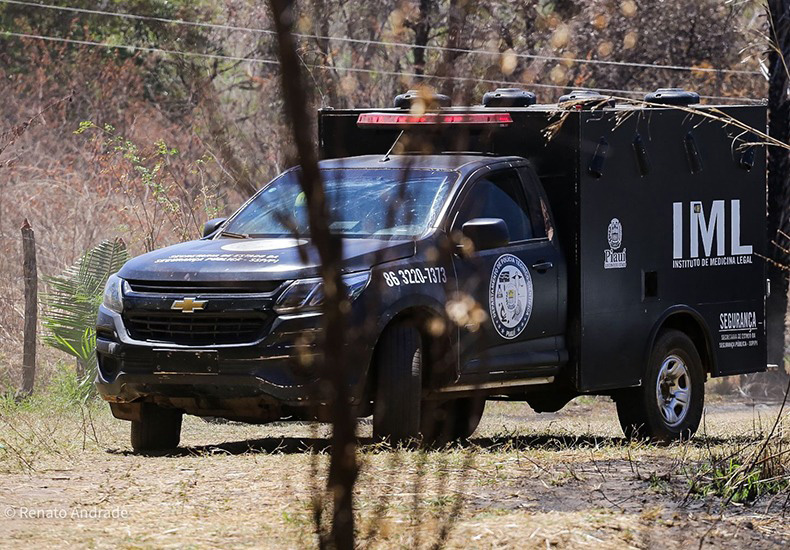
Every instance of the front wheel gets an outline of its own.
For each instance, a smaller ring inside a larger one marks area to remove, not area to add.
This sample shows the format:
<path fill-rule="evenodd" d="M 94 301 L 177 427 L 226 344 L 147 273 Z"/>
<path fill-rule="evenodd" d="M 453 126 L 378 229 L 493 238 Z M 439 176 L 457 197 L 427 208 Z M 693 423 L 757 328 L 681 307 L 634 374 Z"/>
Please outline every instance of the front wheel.
<path fill-rule="evenodd" d="M 422 381 L 423 359 L 422 341 L 419 331 L 412 324 L 402 323 L 391 327 L 383 334 L 376 352 L 377 379 L 373 420 L 373 438 L 388 441 L 392 446 L 419 439 L 422 396 Z"/>
<path fill-rule="evenodd" d="M 141 408 L 140 420 L 131 421 L 131 441 L 132 447 L 135 452 L 166 451 L 176 449 L 180 441 L 182 418 L 182 412 L 178 410 L 163 408 L 151 403 L 144 403 Z"/>
<path fill-rule="evenodd" d="M 704 406 L 704 389 L 705 375 L 700 357 L 693 342 L 686 334 L 676 330 L 667 330 L 659 334 L 650 357 L 642 387 L 626 390 L 615 396 L 619 420 L 624 433 L 628 439 L 647 439 L 664 442 L 690 438 L 696 431 L 701 420 Z"/>

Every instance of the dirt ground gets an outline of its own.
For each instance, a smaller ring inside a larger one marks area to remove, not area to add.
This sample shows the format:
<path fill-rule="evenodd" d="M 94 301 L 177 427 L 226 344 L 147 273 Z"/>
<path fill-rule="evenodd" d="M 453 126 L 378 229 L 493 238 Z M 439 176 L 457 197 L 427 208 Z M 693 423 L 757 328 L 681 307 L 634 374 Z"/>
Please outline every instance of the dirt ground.
<path fill-rule="evenodd" d="M 763 496 L 756 504 L 721 507 L 721 497 L 689 494 L 690 483 L 705 460 L 754 443 L 771 425 L 779 409 L 778 404 L 758 404 L 720 398 L 709 404 L 700 435 L 691 443 L 666 447 L 627 443 L 622 439 L 613 404 L 602 398 L 579 398 L 559 413 L 536 415 L 523 403 L 489 402 L 483 422 L 470 444 L 435 452 L 387 451 L 369 443 L 370 423 L 360 423 L 362 470 L 357 488 L 357 524 L 361 548 L 432 547 L 440 543 L 452 548 L 752 548 L 790 548 L 789 492 Z M 316 541 L 310 497 L 322 482 L 327 460 L 326 425 L 283 423 L 265 426 L 206 423 L 194 417 L 185 417 L 181 451 L 169 457 L 147 457 L 131 455 L 127 423 L 112 419 L 104 404 L 90 407 L 62 407 L 56 410 L 17 410 L 0 417 L 0 547 L 40 547 L 59 545 L 94 548 L 241 547 L 286 548 L 315 547 Z"/>

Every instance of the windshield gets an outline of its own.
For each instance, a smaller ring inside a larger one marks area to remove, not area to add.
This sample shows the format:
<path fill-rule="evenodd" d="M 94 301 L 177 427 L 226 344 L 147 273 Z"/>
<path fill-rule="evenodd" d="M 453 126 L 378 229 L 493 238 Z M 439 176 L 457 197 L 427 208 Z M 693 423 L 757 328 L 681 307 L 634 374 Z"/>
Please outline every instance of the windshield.
<path fill-rule="evenodd" d="M 419 169 L 326 169 L 321 171 L 330 215 L 330 229 L 333 233 L 354 238 L 412 238 L 422 234 L 433 225 L 457 175 L 455 172 Z M 256 237 L 289 237 L 308 234 L 308 217 L 306 201 L 298 180 L 298 171 L 292 170 L 275 179 L 261 191 L 231 219 L 224 231 Z"/>

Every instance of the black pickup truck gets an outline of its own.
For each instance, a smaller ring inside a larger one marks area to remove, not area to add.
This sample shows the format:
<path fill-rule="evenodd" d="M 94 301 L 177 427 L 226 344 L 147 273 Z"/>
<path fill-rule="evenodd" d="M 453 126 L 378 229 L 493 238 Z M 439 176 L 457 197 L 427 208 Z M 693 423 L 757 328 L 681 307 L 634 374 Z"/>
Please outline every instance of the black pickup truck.
<path fill-rule="evenodd" d="M 320 167 L 331 216 L 330 230 L 342 237 L 342 272 L 350 303 L 347 371 L 353 406 L 359 416 L 373 415 L 374 436 L 398 441 L 420 437 L 440 442 L 473 434 L 487 399 L 525 400 L 537 412 L 557 411 L 578 394 L 604 394 L 614 398 L 625 435 L 666 441 L 691 436 L 700 424 L 706 377 L 766 370 L 765 294 L 765 148 L 743 139 L 743 132 L 688 111 L 713 112 L 691 93 L 674 90 L 650 95 L 648 104 L 623 103 L 579 92 L 559 104 L 537 105 L 531 93 L 500 89 L 475 107 L 448 107 L 422 113 L 401 95 L 394 109 L 323 110 L 319 114 Z M 177 447 L 183 413 L 260 423 L 283 419 L 323 418 L 316 365 L 322 360 L 323 294 L 318 254 L 311 244 L 298 167 L 276 177 L 229 218 L 208 221 L 202 238 L 135 257 L 108 281 L 97 324 L 98 388 L 117 418 L 132 421 L 132 446 L 140 451 Z M 755 128 L 765 128 L 764 106 L 717 106 L 719 111 Z M 434 144 L 435 155 L 409 150 L 404 135 Z"/>

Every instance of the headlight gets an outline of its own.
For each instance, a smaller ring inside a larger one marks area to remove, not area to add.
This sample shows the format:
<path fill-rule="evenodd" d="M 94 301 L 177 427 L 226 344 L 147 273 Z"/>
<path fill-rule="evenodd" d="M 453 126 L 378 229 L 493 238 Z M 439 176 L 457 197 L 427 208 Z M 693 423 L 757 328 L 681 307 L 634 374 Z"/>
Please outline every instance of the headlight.
<path fill-rule="evenodd" d="M 113 274 L 108 279 L 104 291 L 103 304 L 106 308 L 118 313 L 123 312 L 123 294 L 130 289 L 129 288 L 128 282 Z"/>
<path fill-rule="evenodd" d="M 324 301 L 324 295 L 323 282 L 321 278 L 296 280 L 284 291 L 275 304 L 274 309 L 277 313 L 285 313 L 297 311 L 307 311 L 320 309 Z M 353 302 L 367 286 L 371 275 L 368 271 L 343 276 L 342 280 L 346 287 L 349 300 Z"/>

